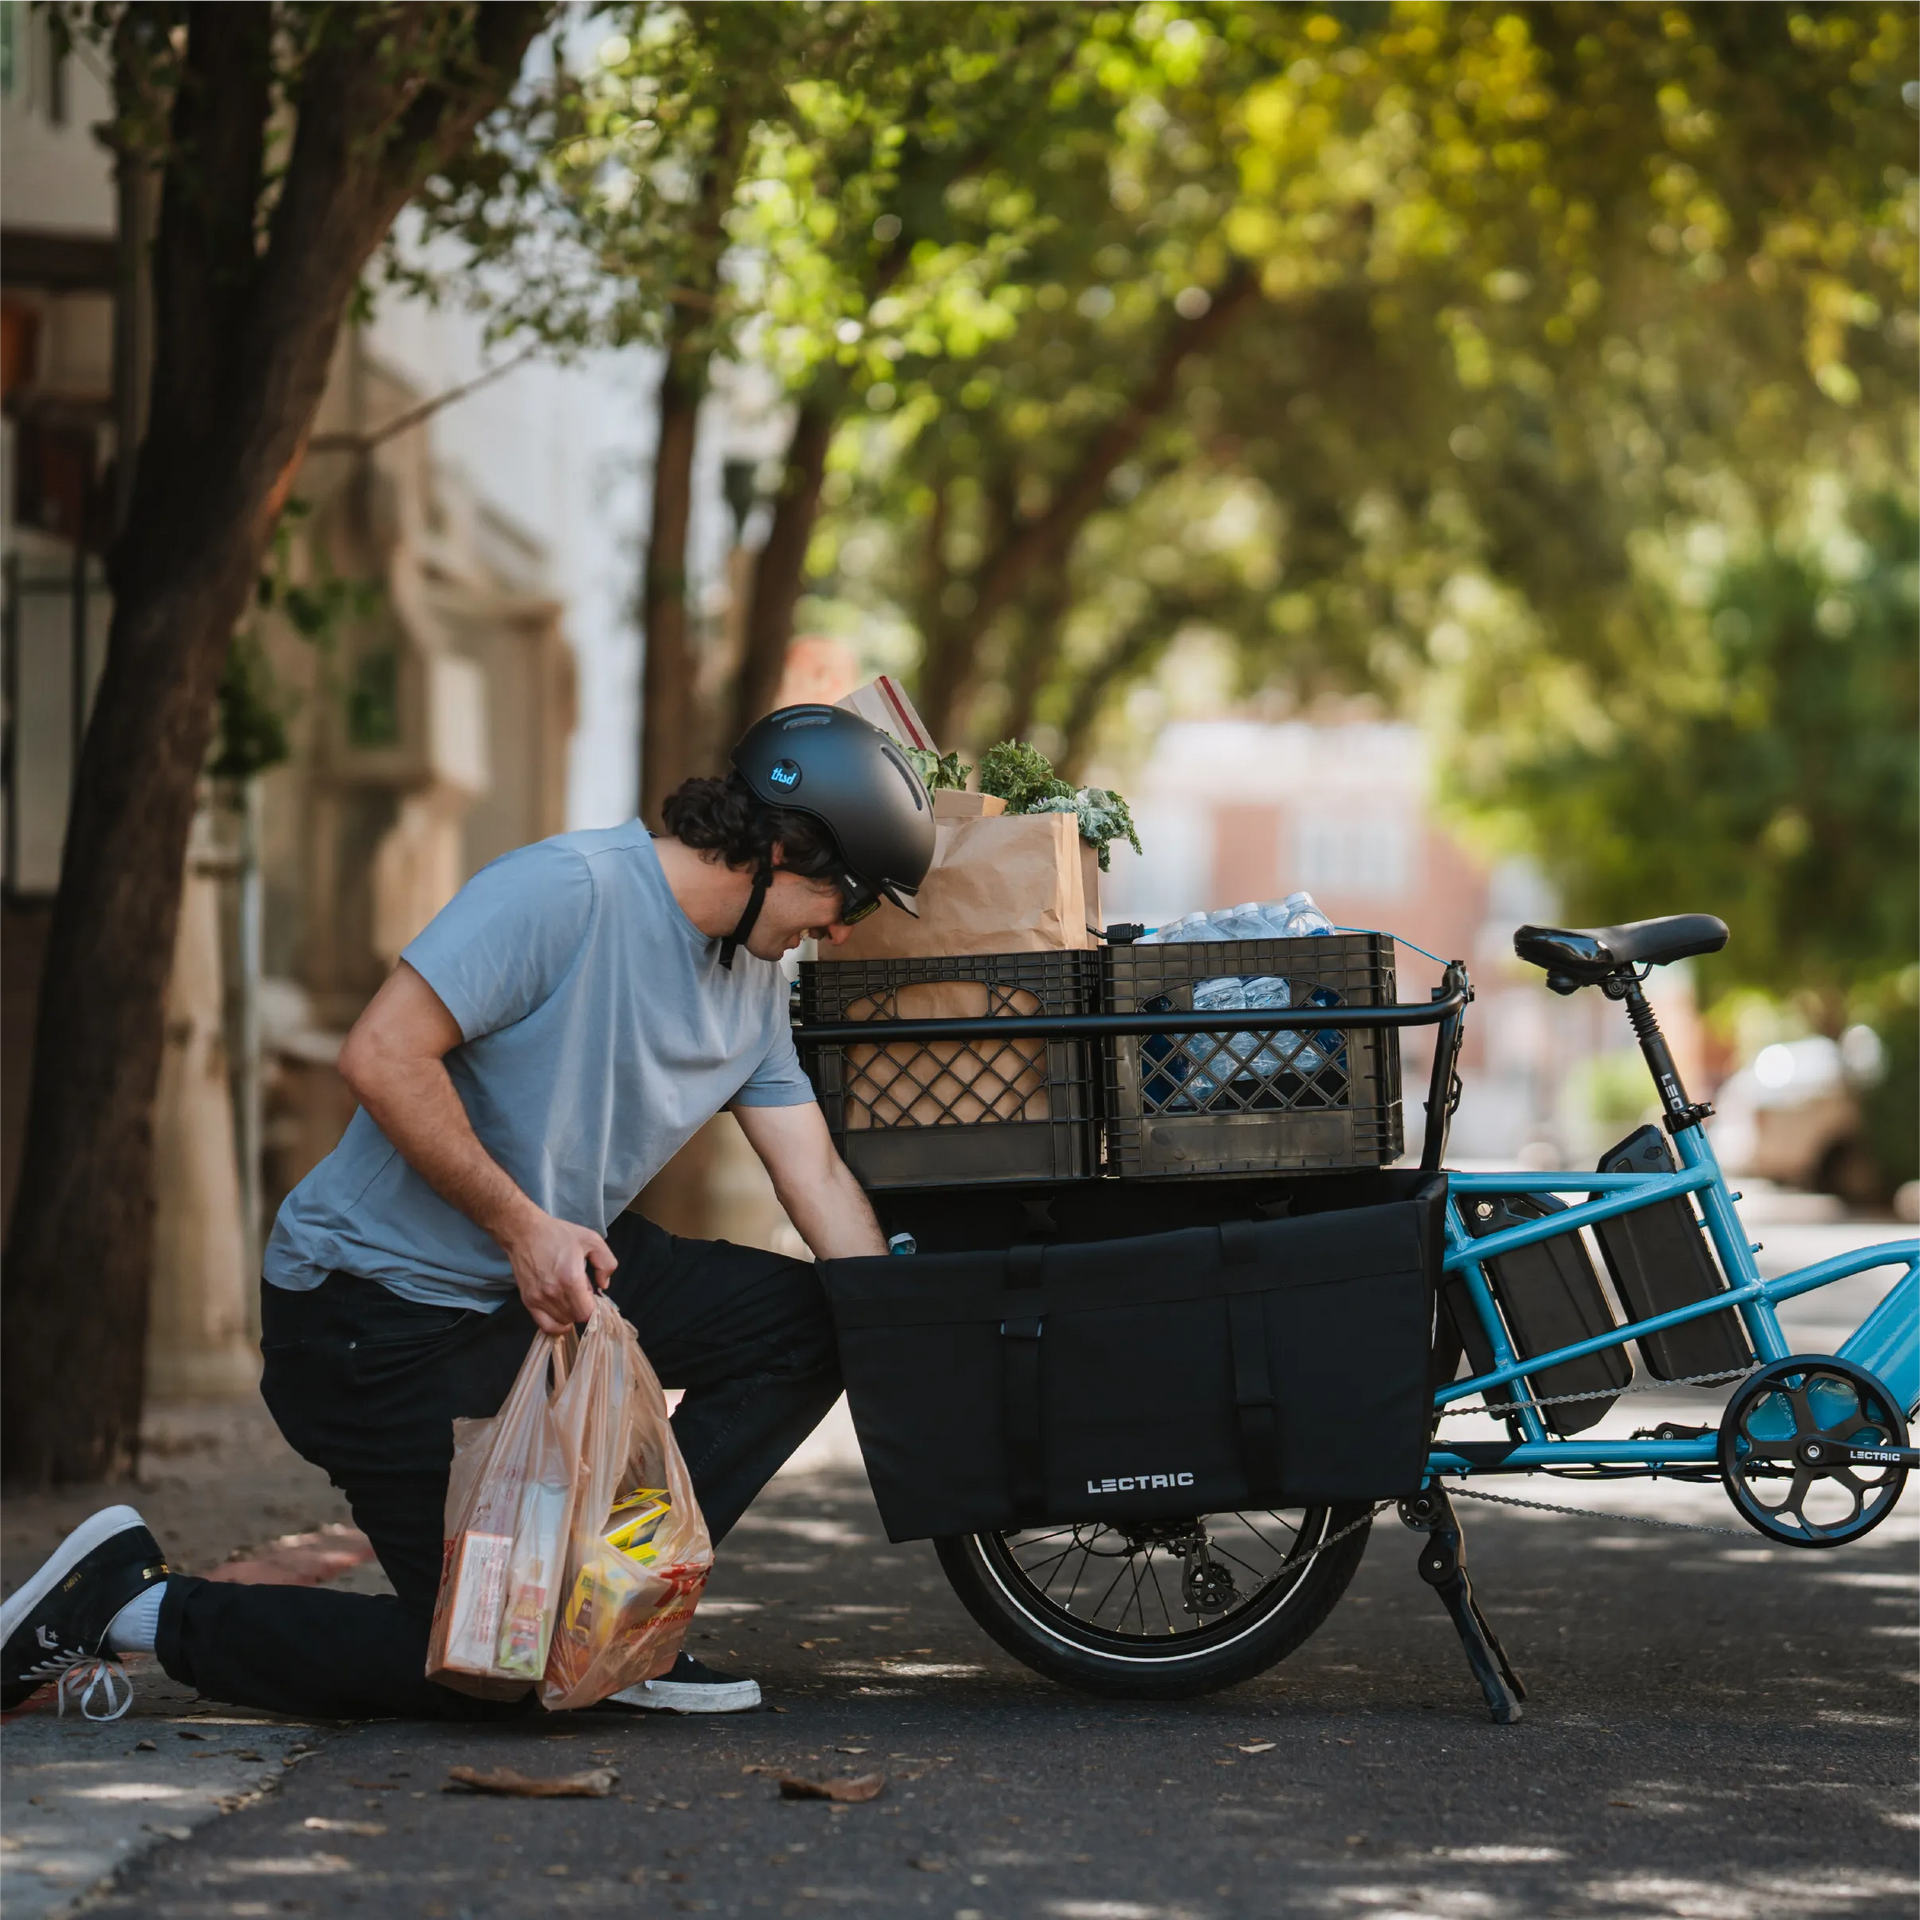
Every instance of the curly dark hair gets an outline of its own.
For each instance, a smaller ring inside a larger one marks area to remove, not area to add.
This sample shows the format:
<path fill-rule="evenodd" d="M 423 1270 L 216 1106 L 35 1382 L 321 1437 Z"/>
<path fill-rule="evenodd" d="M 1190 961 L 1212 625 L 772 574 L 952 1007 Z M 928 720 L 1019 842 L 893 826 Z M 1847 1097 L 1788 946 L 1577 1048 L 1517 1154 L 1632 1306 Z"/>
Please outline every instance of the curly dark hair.
<path fill-rule="evenodd" d="M 685 845 L 703 853 L 715 853 L 728 868 L 755 870 L 777 842 L 781 846 L 783 869 L 806 879 L 834 878 L 841 870 L 841 857 L 832 836 L 818 820 L 807 814 L 764 806 L 751 793 L 736 772 L 725 778 L 699 777 L 686 780 L 663 802 L 662 817 L 668 833 Z"/>

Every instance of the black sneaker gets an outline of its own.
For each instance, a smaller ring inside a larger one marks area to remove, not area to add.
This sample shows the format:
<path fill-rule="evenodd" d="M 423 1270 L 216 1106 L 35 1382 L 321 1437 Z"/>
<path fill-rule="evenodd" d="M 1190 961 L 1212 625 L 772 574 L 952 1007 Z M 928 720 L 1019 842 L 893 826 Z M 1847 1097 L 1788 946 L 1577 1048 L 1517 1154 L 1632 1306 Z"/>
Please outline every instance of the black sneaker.
<path fill-rule="evenodd" d="M 85 1662 L 107 1659 L 106 1634 L 115 1615 L 154 1581 L 164 1579 L 170 1570 L 157 1544 L 136 1510 L 124 1504 L 99 1511 L 73 1532 L 25 1585 L 0 1607 L 0 1710 L 13 1710 L 44 1685 Z"/>
<path fill-rule="evenodd" d="M 644 1710 L 707 1714 L 747 1711 L 760 1707 L 763 1698 L 756 1680 L 722 1674 L 683 1651 L 665 1675 L 639 1683 L 609 1697 L 615 1703 Z"/>

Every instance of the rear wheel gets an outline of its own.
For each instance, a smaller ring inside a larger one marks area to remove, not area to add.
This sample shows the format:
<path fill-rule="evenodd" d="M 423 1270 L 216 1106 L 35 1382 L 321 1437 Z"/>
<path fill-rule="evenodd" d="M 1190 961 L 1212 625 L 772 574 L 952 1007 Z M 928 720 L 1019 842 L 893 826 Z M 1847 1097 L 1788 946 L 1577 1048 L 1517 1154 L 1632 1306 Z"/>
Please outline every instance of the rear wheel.
<path fill-rule="evenodd" d="M 1083 1523 L 942 1539 L 936 1545 L 945 1574 L 972 1616 L 1007 1652 L 1047 1678 L 1088 1692 L 1136 1698 L 1175 1698 L 1209 1693 L 1255 1676 L 1298 1648 L 1326 1618 L 1352 1578 L 1366 1548 L 1368 1507 L 1341 1505 L 1213 1515 L 1122 1526 Z"/>

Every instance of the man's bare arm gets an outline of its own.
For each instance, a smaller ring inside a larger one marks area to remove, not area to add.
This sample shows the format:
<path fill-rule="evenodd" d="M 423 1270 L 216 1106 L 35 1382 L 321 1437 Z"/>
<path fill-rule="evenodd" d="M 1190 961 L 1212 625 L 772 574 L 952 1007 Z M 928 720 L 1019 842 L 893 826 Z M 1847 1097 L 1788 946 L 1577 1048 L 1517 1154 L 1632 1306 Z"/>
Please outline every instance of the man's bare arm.
<path fill-rule="evenodd" d="M 811 1250 L 820 1259 L 886 1253 L 886 1243 L 867 1198 L 838 1153 L 818 1104 L 810 1102 L 788 1106 L 736 1106 L 733 1111 L 747 1138 L 768 1171 L 781 1204 Z"/>
<path fill-rule="evenodd" d="M 550 1216 L 525 1194 L 478 1140 L 445 1065 L 444 1056 L 464 1040 L 456 1020 L 420 974 L 402 960 L 361 1015 L 343 1044 L 338 1069 L 357 1099 L 407 1162 L 437 1193 L 492 1236 L 508 1255 L 516 1285 L 537 1326 L 556 1334 L 589 1317 L 593 1283 L 604 1288 L 617 1262 L 600 1233 Z"/>

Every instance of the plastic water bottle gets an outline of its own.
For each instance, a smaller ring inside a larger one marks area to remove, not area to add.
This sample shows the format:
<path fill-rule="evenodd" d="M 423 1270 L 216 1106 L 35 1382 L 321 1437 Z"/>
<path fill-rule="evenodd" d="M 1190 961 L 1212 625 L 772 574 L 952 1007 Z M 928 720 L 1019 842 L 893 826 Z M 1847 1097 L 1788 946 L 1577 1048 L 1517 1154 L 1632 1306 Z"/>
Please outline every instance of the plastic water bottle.
<path fill-rule="evenodd" d="M 887 1244 L 890 1255 L 917 1255 L 917 1240 L 913 1234 L 902 1231 L 889 1236 Z"/>
<path fill-rule="evenodd" d="M 1330 935 L 1334 929 L 1329 919 L 1317 906 L 1309 892 L 1295 891 L 1279 904 L 1288 937 Z"/>
<path fill-rule="evenodd" d="M 1273 925 L 1268 908 L 1258 901 L 1249 901 L 1219 912 L 1211 917 L 1213 931 L 1210 937 L 1220 939 L 1256 939 L 1272 937 Z"/>
<path fill-rule="evenodd" d="M 1288 1009 L 1292 1003 L 1289 981 L 1279 976 L 1250 976 L 1243 978 L 1245 1005 L 1249 1008 Z M 1260 1036 L 1260 1050 L 1253 1056 L 1252 1071 L 1264 1078 L 1271 1078 L 1281 1072 L 1287 1063 L 1285 1048 L 1290 1048 L 1295 1037 L 1291 1032 L 1276 1031 Z"/>
<path fill-rule="evenodd" d="M 1144 946 L 1179 943 L 1192 937 L 1186 930 L 1193 921 L 1206 919 L 1203 914 L 1189 914 L 1149 930 L 1134 944 Z"/>
<path fill-rule="evenodd" d="M 1212 1040 L 1196 1036 L 1188 1044 L 1188 1055 L 1195 1065 L 1185 1084 L 1197 1102 L 1203 1105 L 1235 1071 L 1233 1062 L 1220 1053 L 1211 1052 Z M 1245 984 L 1239 976 L 1220 976 L 1196 982 L 1193 993 L 1194 1011 L 1240 1011 L 1247 1005 Z M 1257 1043 L 1251 1035 L 1237 1034 L 1228 1042 L 1241 1057 L 1246 1057 Z"/>

